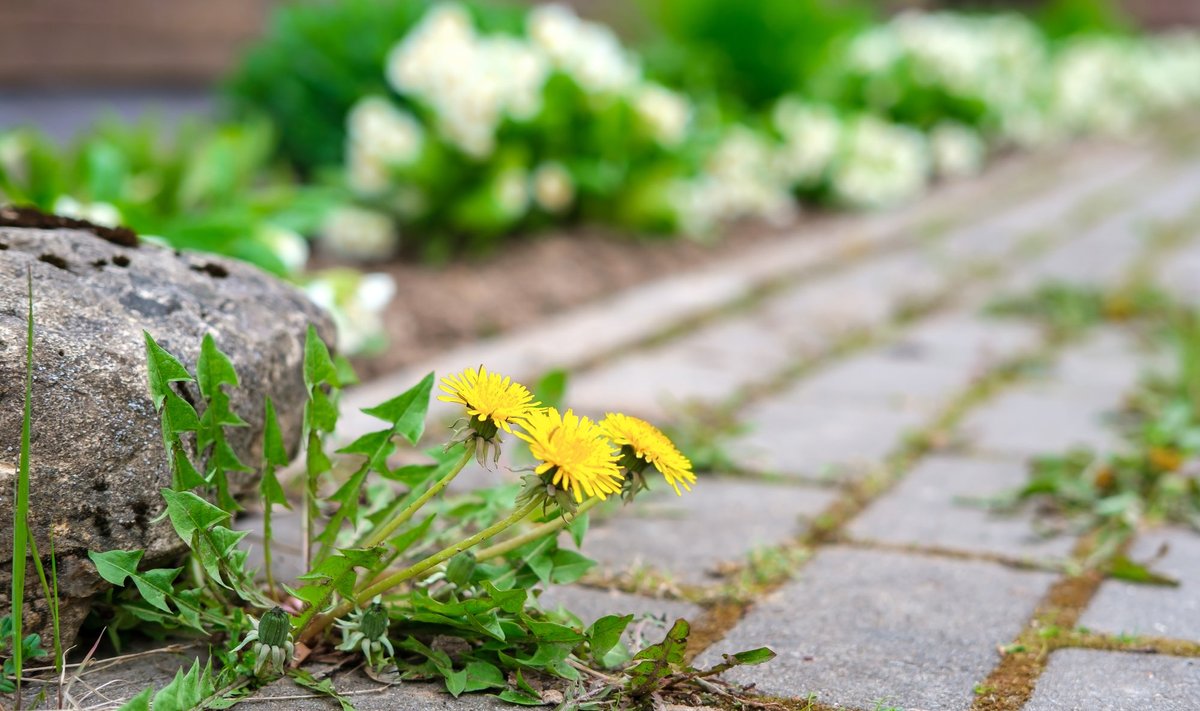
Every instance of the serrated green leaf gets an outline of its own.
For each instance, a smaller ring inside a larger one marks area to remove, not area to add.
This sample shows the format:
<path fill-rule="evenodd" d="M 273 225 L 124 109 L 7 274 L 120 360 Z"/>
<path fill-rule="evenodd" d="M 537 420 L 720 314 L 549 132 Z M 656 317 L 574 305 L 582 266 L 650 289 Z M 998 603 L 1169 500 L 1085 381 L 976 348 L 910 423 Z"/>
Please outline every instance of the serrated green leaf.
<path fill-rule="evenodd" d="M 506 689 L 496 696 L 499 699 L 512 704 L 527 706 L 543 706 L 547 704 L 538 696 L 529 694 L 525 692 L 511 689 Z"/>
<path fill-rule="evenodd" d="M 193 406 L 168 387 L 163 396 L 163 406 L 160 412 L 164 430 L 169 437 L 175 437 L 180 433 L 197 431 L 201 422 Z"/>
<path fill-rule="evenodd" d="M 622 635 L 633 619 L 632 613 L 622 616 L 610 615 L 599 618 L 588 629 L 586 634 L 593 659 L 599 662 L 619 643 Z"/>
<path fill-rule="evenodd" d="M 168 613 L 174 612 L 166 600 L 174 597 L 174 581 L 181 569 L 154 569 L 143 572 L 138 572 L 138 565 L 142 556 L 142 551 L 131 551 L 113 550 L 104 552 L 89 551 L 89 556 L 102 578 L 115 585 L 124 586 L 127 580 L 132 580 L 144 600 L 153 606 Z"/>
<path fill-rule="evenodd" d="M 374 407 L 364 408 L 362 412 L 391 424 L 393 432 L 406 438 L 411 444 L 416 445 L 424 431 L 426 417 L 435 376 L 431 371 L 418 384 L 396 397 Z"/>
<path fill-rule="evenodd" d="M 202 395 L 209 400 L 213 399 L 220 385 L 239 386 L 239 380 L 235 369 L 230 359 L 216 345 L 211 333 L 206 333 L 202 340 L 201 351 L 196 368 L 196 380 Z"/>
<path fill-rule="evenodd" d="M 338 385 L 338 377 L 337 370 L 332 360 L 327 346 L 320 338 L 314 326 L 309 324 L 306 334 L 303 371 L 306 388 L 311 392 L 319 385 L 325 383 Z"/>
<path fill-rule="evenodd" d="M 188 381 L 192 380 L 186 369 L 175 357 L 160 347 L 148 332 L 143 331 L 150 388 L 153 402 L 156 409 L 161 409 L 163 401 L 170 389 L 169 384 L 173 382 Z"/>
<path fill-rule="evenodd" d="M 560 549 L 553 554 L 551 559 L 553 567 L 550 577 L 552 582 L 558 584 L 567 584 L 577 581 L 590 569 L 596 565 L 595 561 L 575 551 Z"/>
<path fill-rule="evenodd" d="M 582 547 L 583 541 L 589 527 L 589 513 L 585 513 L 576 516 L 567 527 L 568 532 L 575 544 L 577 548 Z"/>
<path fill-rule="evenodd" d="M 145 689 L 120 707 L 117 711 L 150 711 L 150 701 L 155 688 L 151 687 Z"/>
<path fill-rule="evenodd" d="M 480 661 L 472 661 L 467 663 L 464 669 L 466 676 L 465 692 L 474 692 L 489 689 L 502 689 L 506 687 L 505 679 L 502 671 L 491 663 Z"/>
<path fill-rule="evenodd" d="M 768 662 L 776 657 L 776 653 L 765 647 L 754 649 L 736 653 L 729 656 L 739 665 L 756 665 Z"/>
<path fill-rule="evenodd" d="M 323 389 L 318 388 L 312 392 L 310 401 L 306 405 L 305 416 L 310 427 L 314 430 L 325 432 L 332 432 L 336 427 L 338 415 L 337 407 Z"/>
<path fill-rule="evenodd" d="M 179 537 L 185 541 L 190 541 L 197 530 L 206 531 L 215 525 L 229 522 L 230 514 L 189 491 L 174 491 L 170 489 L 162 489 L 161 492 L 167 503 L 168 516 Z"/>

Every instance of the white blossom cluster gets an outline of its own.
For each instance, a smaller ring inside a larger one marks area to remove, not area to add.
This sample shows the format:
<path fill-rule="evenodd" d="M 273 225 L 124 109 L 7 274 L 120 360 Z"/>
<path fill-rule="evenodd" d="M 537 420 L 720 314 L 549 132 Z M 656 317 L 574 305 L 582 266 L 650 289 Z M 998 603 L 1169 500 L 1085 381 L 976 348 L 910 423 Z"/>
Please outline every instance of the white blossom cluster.
<path fill-rule="evenodd" d="M 979 101 L 990 114 L 988 118 L 1001 126 L 1017 120 L 1036 90 L 1048 61 L 1048 47 L 1043 37 L 1031 22 L 1017 15 L 976 16 L 949 12 L 927 13 L 908 10 L 889 22 L 871 29 L 852 40 L 846 53 L 846 62 L 851 72 L 867 77 L 868 103 L 874 108 L 886 111 L 899 102 L 910 83 L 921 89 L 936 90 L 963 100 Z"/>
<path fill-rule="evenodd" d="M 546 92 L 554 75 L 567 76 L 584 96 L 583 113 L 622 103 L 635 119 L 637 135 L 655 144 L 667 155 L 682 148 L 690 134 L 694 107 L 686 96 L 644 79 L 639 61 L 606 26 L 581 19 L 570 8 L 551 4 L 538 6 L 526 14 L 524 35 L 489 34 L 479 31 L 464 6 L 451 2 L 435 4 L 393 47 L 382 70 L 395 96 L 367 96 L 358 101 L 346 117 L 345 183 L 368 208 L 337 212 L 328 222 L 321 241 L 335 253 L 363 262 L 394 254 L 400 232 L 384 228 L 385 215 L 404 223 L 422 219 L 437 209 L 441 215 L 468 215 L 465 220 L 494 220 L 499 224 L 516 224 L 533 210 L 550 217 L 569 214 L 580 192 L 570 162 L 562 159 L 561 137 L 554 155 L 543 155 L 521 137 L 508 138 L 503 129 L 509 121 L 523 131 L 540 130 L 542 120 L 554 125 L 559 118 L 544 116 Z M 458 187 L 453 195 L 436 194 L 428 182 L 444 170 L 479 176 L 482 181 Z M 446 200 L 470 200 L 472 205 L 454 208 Z"/>
<path fill-rule="evenodd" d="M 922 133 L 912 128 L 891 123 L 869 114 L 860 116 L 846 124 L 843 144 L 831 170 L 830 189 L 836 200 L 850 206 L 870 209 L 890 206 L 915 198 L 924 191 L 931 178 L 931 162 L 928 142 Z"/>
<path fill-rule="evenodd" d="M 797 206 L 786 181 L 781 178 L 777 157 L 777 148 L 766 135 L 740 125 L 729 129 L 709 156 L 699 176 L 677 184 L 672 191 L 672 202 L 685 232 L 692 236 L 703 236 L 710 233 L 719 224 L 745 218 L 759 218 L 778 225 L 787 224 L 796 214 Z"/>
<path fill-rule="evenodd" d="M 1050 120 L 1066 132 L 1129 133 L 1145 116 L 1200 103 L 1200 37 L 1178 33 L 1157 38 L 1139 39 L 1111 36 L 1087 36 L 1069 41 L 1056 58 L 1051 75 Z"/>
<path fill-rule="evenodd" d="M 456 4 L 440 4 L 432 8 L 415 28 L 394 47 L 387 60 L 386 77 L 392 88 L 401 95 L 420 101 L 430 109 L 442 136 L 469 156 L 479 159 L 488 158 L 494 149 L 497 128 L 505 117 L 530 118 L 541 108 L 541 91 L 551 68 L 546 56 L 528 43 L 513 37 L 482 35 L 476 32 L 471 17 L 463 7 Z"/>

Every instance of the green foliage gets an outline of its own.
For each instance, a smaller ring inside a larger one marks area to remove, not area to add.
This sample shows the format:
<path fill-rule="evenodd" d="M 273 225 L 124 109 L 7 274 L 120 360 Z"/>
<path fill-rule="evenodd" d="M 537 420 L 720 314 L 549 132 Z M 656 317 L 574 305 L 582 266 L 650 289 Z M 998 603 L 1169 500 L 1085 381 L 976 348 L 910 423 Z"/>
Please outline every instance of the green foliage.
<path fill-rule="evenodd" d="M 1131 19 L 1115 0 L 1049 0 L 1036 14 L 1035 18 L 1044 31 L 1051 37 L 1057 39 L 1086 33 L 1117 34 L 1130 32 L 1133 28 Z"/>
<path fill-rule="evenodd" d="M 1033 318 L 1043 322 L 1052 333 L 1061 337 L 1076 336 L 1101 323 L 1108 322 L 1122 322 L 1168 312 L 1169 298 L 1158 289 L 1139 283 L 1115 290 L 1109 290 L 1067 283 L 1051 282 L 1040 286 L 1031 294 L 998 299 L 988 304 L 986 311 L 994 316 Z"/>
<path fill-rule="evenodd" d="M 18 664 L 24 661 L 39 659 L 48 655 L 41 647 L 41 637 L 37 634 L 30 634 L 23 637 L 21 645 L 15 647 L 14 643 L 15 635 L 13 613 L 0 617 L 0 659 L 4 659 L 0 676 L 0 693 L 12 693 L 17 689 L 18 669 Z"/>
<path fill-rule="evenodd" d="M 805 92 L 844 38 L 866 27 L 874 16 L 872 3 L 853 0 L 642 0 L 642 4 L 662 35 L 647 56 L 651 72 L 672 84 L 702 95 L 710 92 L 755 110 L 765 108 L 786 93 Z"/>
<path fill-rule="evenodd" d="M 1200 529 L 1200 481 L 1195 470 L 1200 452 L 1200 370 L 1200 315 L 1185 310 L 1166 320 L 1166 329 L 1161 335 L 1174 349 L 1176 364 L 1166 373 L 1146 378 L 1130 399 L 1130 405 L 1121 422 L 1124 445 L 1113 453 L 1074 452 L 1035 459 L 1028 482 L 998 503 L 1008 507 L 1034 500 L 1084 527 L 1101 531 L 1101 543 L 1092 562 L 1106 562 L 1124 571 L 1117 561 L 1110 560 L 1120 544 L 1131 532 L 1148 523 L 1171 522 Z M 1097 299 L 1089 296 L 1087 310 L 1071 309 L 1075 313 L 1094 313 Z"/>
<path fill-rule="evenodd" d="M 153 121 L 131 126 L 109 119 L 81 134 L 71 146 L 62 148 L 33 128 L 0 132 L 0 144 L 7 158 L 0 162 L 0 201 L 33 205 L 45 211 L 78 216 L 98 222 L 124 224 L 143 235 L 153 235 L 175 248 L 214 252 L 250 262 L 277 274 L 289 274 L 301 266 L 290 253 L 305 249 L 299 233 L 313 232 L 336 197 L 335 191 L 298 186 L 287 173 L 274 170 L 268 162 L 274 138 L 269 124 L 263 121 L 217 124 L 197 121 L 177 128 L 172 137 Z"/>
<path fill-rule="evenodd" d="M 29 505 L 31 430 L 34 336 L 34 307 L 32 273 L 27 271 L 27 313 L 23 410 L 17 476 L 13 506 L 13 544 L 11 560 L 11 584 L 10 603 L 12 607 L 10 623 L 12 631 L 2 639 L 23 639 L 23 617 L 26 565 L 32 541 L 28 518 Z M 19 691 L 24 659 L 24 643 L 20 644 L 9 644 L 15 688 Z M 5 678 L 8 671 L 6 662 Z M 55 619 L 57 629 L 57 611 Z"/>
<path fill-rule="evenodd" d="M 342 162 L 346 113 L 360 97 L 387 92 L 382 70 L 388 52 L 397 39 L 410 29 L 432 3 L 427 0 L 346 0 L 335 3 L 297 3 L 280 5 L 273 12 L 266 36 L 251 46 L 226 84 L 225 92 L 236 111 L 243 116 L 266 115 L 278 129 L 278 150 L 294 165 L 307 172 Z"/>
<path fill-rule="evenodd" d="M 586 627 L 569 612 L 542 610 L 530 589 L 578 581 L 595 562 L 560 544 L 557 530 L 566 527 L 576 547 L 587 530 L 586 515 L 568 520 L 549 497 L 521 496 L 521 487 L 499 486 L 455 498 L 436 497 L 473 456 L 475 441 L 457 441 L 432 452 L 432 464 L 391 465 L 400 441 L 414 446 L 422 439 L 435 376 L 429 374 L 409 390 L 363 412 L 385 423 L 385 428 L 362 436 L 330 455 L 324 441 L 337 425 L 337 390 L 352 378 L 310 328 L 304 350 L 303 379 L 310 396 L 302 422 L 310 450 L 305 457 L 307 532 L 319 530 L 307 571 L 288 584 L 261 586 L 241 544 L 249 532 L 230 529 L 235 503 L 225 503 L 211 461 L 226 429 L 244 422 L 231 408 L 228 388 L 238 387 L 237 372 L 211 336 L 203 340 L 194 374 L 146 334 L 150 397 L 162 415 L 165 440 L 187 459 L 186 437 L 204 443 L 191 466 L 198 479 L 161 490 L 170 524 L 191 553 L 184 567 L 142 569 L 143 551 L 90 551 L 98 575 L 116 587 L 99 605 L 111 629 L 188 630 L 228 638 L 207 667 L 193 666 L 156 695 L 147 690 L 126 704 L 128 709 L 225 708 L 272 674 L 287 673 L 301 685 L 351 708 L 329 681 L 302 670 L 287 670 L 285 662 L 300 643 L 320 646 L 320 633 L 337 617 L 344 634 L 356 629 L 359 637 L 344 638 L 339 651 L 369 654 L 373 672 L 408 680 L 439 680 L 452 695 L 489 690 L 514 703 L 543 703 L 529 679 L 555 679 L 568 693 L 614 709 L 618 699 L 646 699 L 737 664 L 759 663 L 771 655 L 763 650 L 733 656 L 713 670 L 698 671 L 683 663 L 687 624 L 679 622 L 666 641 L 632 656 L 620 639 L 634 616 L 607 616 Z M 261 495 L 267 507 L 288 502 L 275 471 L 288 462 L 274 407 L 265 403 Z M 531 517 L 549 530 L 478 559 L 472 547 Z M 597 687 L 586 668 L 609 669 L 621 683 Z M 176 388 L 195 388 L 206 406 L 200 417 Z M 369 606 L 386 618 L 373 620 L 368 638 L 359 612 Z M 292 616 L 277 606 L 281 590 L 302 608 Z M 551 396 L 564 385 L 560 373 L 540 385 Z M 238 461 L 230 449 L 226 462 Z"/>

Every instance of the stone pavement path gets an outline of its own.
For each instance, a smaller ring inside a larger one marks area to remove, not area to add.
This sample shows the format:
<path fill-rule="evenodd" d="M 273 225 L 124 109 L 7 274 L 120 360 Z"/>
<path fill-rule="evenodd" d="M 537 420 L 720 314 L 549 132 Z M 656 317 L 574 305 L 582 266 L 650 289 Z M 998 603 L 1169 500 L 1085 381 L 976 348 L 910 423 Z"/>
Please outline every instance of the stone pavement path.
<path fill-rule="evenodd" d="M 829 219 L 819 232 L 757 249 L 720 267 L 651 284 L 521 332 L 457 351 L 347 394 L 346 438 L 371 425 L 352 413 L 407 387 L 432 368 L 442 374 L 480 363 L 528 382 L 554 366 L 570 370 L 567 402 L 590 415 L 618 409 L 668 423 L 704 419 L 739 423 L 720 440 L 730 465 L 703 475 L 691 495 L 665 491 L 597 516 L 582 550 L 601 564 L 583 584 L 547 590 L 543 599 L 589 618 L 623 612 L 688 618 L 708 649 L 698 650 L 700 663 L 719 662 L 720 653 L 770 645 L 778 659 L 727 675 L 771 697 L 820 702 L 815 708 L 952 710 L 1018 708 L 996 704 L 1000 648 L 1023 636 L 1066 582 L 1078 541 L 1068 534 L 1046 536 L 1046 523 L 1025 514 L 998 515 L 963 500 L 993 497 L 1024 482 L 1030 457 L 1081 446 L 1105 449 L 1115 440 L 1106 418 L 1158 356 L 1123 329 L 1104 325 L 1076 339 L 1060 339 L 1032 322 L 988 316 L 983 308 L 999 296 L 1024 294 L 1048 280 L 1108 287 L 1146 273 L 1182 298 L 1200 302 L 1200 154 L 1193 136 L 1174 131 L 1143 144 L 1089 143 L 1006 161 L 979 179 L 947 187 L 896 214 Z M 1146 532 L 1132 546 L 1135 560 L 1170 546 L 1155 568 L 1182 581 L 1176 589 L 1105 581 L 1077 604 L 1078 624 L 1098 635 L 1156 639 L 1153 649 L 1184 649 L 1183 657 L 1060 645 L 1029 680 L 1033 693 L 1019 697 L 1025 709 L 1141 709 L 1161 711 L 1200 707 L 1200 632 L 1200 537 L 1189 530 Z M 403 686 L 376 693 L 367 680 L 340 678 L 359 709 L 501 708 L 492 698 L 451 699 L 428 687 Z M 261 691 L 259 707 L 333 708 L 323 700 L 290 698 L 304 693 L 284 681 Z M 462 476 L 468 482 L 493 483 L 498 474 L 475 471 Z"/>

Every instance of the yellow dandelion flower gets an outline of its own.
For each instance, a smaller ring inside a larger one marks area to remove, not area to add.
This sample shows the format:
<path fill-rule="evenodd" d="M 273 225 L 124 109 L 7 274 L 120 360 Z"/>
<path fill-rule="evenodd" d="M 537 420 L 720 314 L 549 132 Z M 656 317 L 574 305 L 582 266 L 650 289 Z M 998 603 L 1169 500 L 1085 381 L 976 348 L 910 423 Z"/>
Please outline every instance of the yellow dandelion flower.
<path fill-rule="evenodd" d="M 599 424 L 611 440 L 619 446 L 626 447 L 638 458 L 653 465 L 655 469 L 663 475 L 668 484 L 674 488 L 677 495 L 681 495 L 680 486 L 689 491 L 696 480 L 690 460 L 678 450 L 668 437 L 652 424 L 628 415 L 609 413 Z"/>
<path fill-rule="evenodd" d="M 608 494 L 615 494 L 621 491 L 623 478 L 617 465 L 619 453 L 608 440 L 599 426 L 588 418 L 577 416 L 569 409 L 562 415 L 553 407 L 530 412 L 520 423 L 525 432 L 516 432 L 517 436 L 528 442 L 533 456 L 542 462 L 534 471 L 539 475 L 552 472 L 551 484 L 570 493 L 578 504 L 588 497 L 606 498 Z"/>
<path fill-rule="evenodd" d="M 460 374 L 442 378 L 440 389 L 448 394 L 439 397 L 440 401 L 462 404 L 473 423 L 476 419 L 482 424 L 489 422 L 496 427 L 512 433 L 510 424 L 513 420 L 527 416 L 537 408 L 540 403 L 534 402 L 532 393 L 524 386 L 496 373 L 490 373 L 482 365 L 478 370 L 469 367 Z"/>

